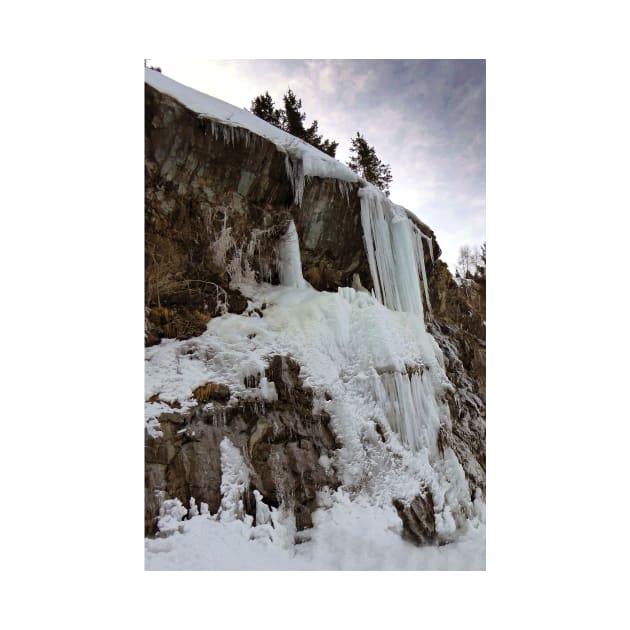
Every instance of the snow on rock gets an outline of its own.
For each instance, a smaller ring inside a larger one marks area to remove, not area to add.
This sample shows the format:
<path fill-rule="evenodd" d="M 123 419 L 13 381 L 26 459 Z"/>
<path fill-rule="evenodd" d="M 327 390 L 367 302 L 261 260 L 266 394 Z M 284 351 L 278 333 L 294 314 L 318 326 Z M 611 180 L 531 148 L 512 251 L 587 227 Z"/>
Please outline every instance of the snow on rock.
<path fill-rule="evenodd" d="M 271 141 L 290 158 L 287 164 L 287 170 L 294 185 L 294 192 L 299 205 L 304 177 L 315 176 L 323 178 L 332 178 L 346 182 L 360 182 L 359 176 L 347 166 L 305 142 L 275 127 L 246 110 L 242 109 L 183 85 L 153 70 L 145 69 L 145 82 L 157 90 L 174 98 L 187 108 L 222 125 L 224 129 L 231 130 L 244 129 Z M 229 133 L 224 138 L 229 141 L 234 138 Z"/>
<path fill-rule="evenodd" d="M 160 507 L 160 513 L 157 525 L 161 534 L 169 534 L 180 530 L 182 519 L 186 516 L 188 511 L 178 498 L 164 501 Z"/>
<path fill-rule="evenodd" d="M 221 478 L 221 491 L 222 499 L 219 514 L 221 520 L 251 519 L 251 517 L 246 517 L 242 497 L 247 488 L 249 481 L 249 472 L 239 449 L 234 446 L 226 436 L 220 445 L 222 477 Z"/>
<path fill-rule="evenodd" d="M 463 475 L 454 474 L 437 452 L 436 436 L 440 423 L 449 421 L 443 395 L 450 386 L 421 320 L 414 314 L 389 310 L 369 294 L 346 287 L 335 293 L 317 291 L 309 287 L 299 288 L 260 284 L 242 288 L 254 303 L 267 303 L 264 319 L 228 314 L 210 321 L 207 332 L 197 338 L 181 342 L 166 342 L 147 350 L 148 391 L 180 392 L 183 406 L 199 381 L 223 380 L 232 393 L 231 404 L 252 395 L 253 390 L 244 386 L 242 365 L 247 362 L 259 366 L 261 377 L 271 355 L 291 356 L 300 366 L 305 386 L 311 387 L 331 419 L 331 423 L 343 446 L 334 453 L 332 463 L 338 471 L 344 486 L 378 506 L 390 506 L 394 498 L 412 499 L 424 487 L 430 488 L 437 515 L 447 508 L 458 517 L 458 531 L 463 532 L 473 509 Z M 221 456 L 228 467 L 233 450 L 222 444 Z M 384 440 L 378 435 L 377 426 L 387 433 Z M 445 526 L 446 540 L 452 539 L 451 531 Z M 233 497 L 230 505 L 238 505 L 238 500 Z M 460 467 L 456 459 L 451 466 Z"/>

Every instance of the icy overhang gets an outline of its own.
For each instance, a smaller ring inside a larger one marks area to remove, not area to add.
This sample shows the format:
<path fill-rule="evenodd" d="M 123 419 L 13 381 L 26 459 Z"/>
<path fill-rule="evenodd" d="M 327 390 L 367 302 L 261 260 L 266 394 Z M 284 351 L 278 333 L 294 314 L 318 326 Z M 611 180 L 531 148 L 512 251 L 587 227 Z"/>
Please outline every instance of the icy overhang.
<path fill-rule="evenodd" d="M 145 82 L 160 92 L 169 95 L 187 108 L 202 117 L 211 119 L 224 125 L 246 129 L 273 142 L 281 151 L 289 154 L 292 158 L 301 160 L 304 176 L 331 178 L 356 184 L 362 180 L 355 172 L 345 165 L 305 142 L 270 124 L 246 110 L 237 107 L 181 84 L 156 71 L 145 69 Z"/>

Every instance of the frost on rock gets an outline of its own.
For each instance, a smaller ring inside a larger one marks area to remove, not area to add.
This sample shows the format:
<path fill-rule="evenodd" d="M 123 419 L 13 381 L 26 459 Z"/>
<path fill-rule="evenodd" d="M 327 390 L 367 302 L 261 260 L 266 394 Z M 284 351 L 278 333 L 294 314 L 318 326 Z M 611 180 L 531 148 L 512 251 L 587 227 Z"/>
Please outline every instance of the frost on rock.
<path fill-rule="evenodd" d="M 300 365 L 300 379 L 314 391 L 314 409 L 329 414 L 331 426 L 342 447 L 327 454 L 321 461 L 323 468 L 335 470 L 344 486 L 356 496 L 368 496 L 375 505 L 389 506 L 394 498 L 412 500 L 423 487 L 430 488 L 437 514 L 441 514 L 440 532 L 451 539 L 449 513 L 462 532 L 472 508 L 463 472 L 456 458 L 447 465 L 438 449 L 438 436 L 442 426 L 451 423 L 445 396 L 452 387 L 444 372 L 444 359 L 418 315 L 388 309 L 367 292 L 344 286 L 334 293 L 317 291 L 307 285 L 301 288 L 257 284 L 253 303 L 267 303 L 264 318 L 230 314 L 212 319 L 205 334 L 185 342 L 171 341 L 147 350 L 148 391 L 178 399 L 183 407 L 198 383 L 222 380 L 237 401 L 255 396 L 262 412 L 264 402 L 277 399 L 276 385 L 290 388 L 291 379 L 285 378 L 285 363 L 281 357 L 275 384 L 264 375 L 271 356 L 290 357 Z M 248 487 L 248 469 L 239 450 L 226 439 L 221 443 L 222 483 L 221 519 L 244 517 L 242 492 Z M 282 471 L 277 469 L 278 494 L 282 495 Z"/>
<path fill-rule="evenodd" d="M 155 418 L 147 418 L 145 421 L 145 425 L 147 433 L 151 438 L 155 438 L 162 437 L 163 433 L 161 429 L 159 421 Z"/>
<path fill-rule="evenodd" d="M 256 524 L 257 526 L 269 524 L 271 521 L 271 513 L 269 507 L 263 502 L 263 498 L 261 494 L 258 490 L 254 490 L 253 493 L 255 498 L 256 506 Z"/>

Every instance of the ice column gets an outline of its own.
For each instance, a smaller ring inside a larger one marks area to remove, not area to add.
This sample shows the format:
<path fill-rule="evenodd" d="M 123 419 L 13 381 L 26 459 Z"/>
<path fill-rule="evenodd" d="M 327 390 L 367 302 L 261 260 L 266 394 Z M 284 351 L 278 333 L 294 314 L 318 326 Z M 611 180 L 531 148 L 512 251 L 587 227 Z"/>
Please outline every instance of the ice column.
<path fill-rule="evenodd" d="M 411 224 L 403 208 L 394 204 L 384 195 L 373 187 L 367 187 L 359 190 L 362 224 L 367 255 L 376 296 L 384 305 L 393 310 L 414 313 L 423 321 L 423 310 L 418 277 L 415 251 L 416 247 Z"/>
<path fill-rule="evenodd" d="M 441 412 L 436 398 L 434 386 L 428 374 L 418 373 L 411 374 L 396 372 L 379 374 L 380 382 L 377 386 L 377 398 L 381 399 L 381 403 L 391 428 L 398 433 L 402 441 L 413 451 L 427 450 L 430 455 L 434 455 L 437 448 L 437 438 L 441 421 Z"/>
<path fill-rule="evenodd" d="M 285 234 L 280 238 L 278 249 L 278 270 L 280 282 L 283 286 L 302 288 L 306 285 L 302 274 L 300 250 L 298 237 L 294 222 L 291 220 Z"/>
<path fill-rule="evenodd" d="M 417 334 L 422 348 L 422 356 L 417 357 L 423 367 L 418 371 L 379 371 L 378 381 L 375 385 L 375 393 L 388 419 L 391 428 L 399 434 L 403 442 L 415 452 L 425 448 L 431 453 L 435 453 L 441 416 L 439 400 L 443 390 L 441 369 L 433 345 L 424 325 L 424 316 L 419 277 L 421 272 L 427 307 L 430 309 L 421 235 L 409 220 L 405 209 L 392 203 L 387 197 L 373 187 L 367 187 L 359 190 L 362 223 L 367 254 L 376 296 L 388 308 L 397 311 L 402 311 L 416 315 Z"/>
<path fill-rule="evenodd" d="M 423 234 L 416 231 L 414 232 L 416 249 L 416 258 L 419 264 L 422 277 L 425 297 L 425 303 L 430 314 L 431 312 L 431 308 L 428 288 L 428 284 L 425 266 L 423 245 L 422 242 Z M 429 243 L 431 246 L 431 242 L 429 239 Z M 432 255 L 432 249 L 431 251 L 431 257 Z"/>

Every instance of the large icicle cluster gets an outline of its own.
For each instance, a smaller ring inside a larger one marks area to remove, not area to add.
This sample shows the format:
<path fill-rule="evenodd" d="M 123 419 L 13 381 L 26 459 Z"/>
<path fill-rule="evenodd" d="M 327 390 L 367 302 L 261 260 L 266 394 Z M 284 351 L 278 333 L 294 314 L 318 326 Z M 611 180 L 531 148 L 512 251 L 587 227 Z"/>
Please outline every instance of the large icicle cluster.
<path fill-rule="evenodd" d="M 418 279 L 418 267 L 422 269 L 426 299 L 428 305 L 428 290 L 422 252 L 422 237 L 411 223 L 404 208 L 393 203 L 381 192 L 371 185 L 360 189 L 361 216 L 365 245 L 376 296 L 384 305 L 393 310 L 413 313 L 422 319 L 424 315 Z"/>
<path fill-rule="evenodd" d="M 428 288 L 428 284 L 424 258 L 424 252 L 422 242 L 423 237 L 428 239 L 431 258 L 433 262 L 432 241 L 423 234 L 417 230 L 414 230 L 413 236 L 414 240 L 416 261 L 417 261 L 423 282 L 425 301 L 429 313 L 431 312 L 431 308 Z"/>
<path fill-rule="evenodd" d="M 426 331 L 419 279 L 421 273 L 427 307 L 430 312 L 430 305 L 422 239 L 426 238 L 410 221 L 404 208 L 393 203 L 383 193 L 372 186 L 366 186 L 359 191 L 364 239 L 376 297 L 389 309 L 415 314 L 414 326 L 423 350 L 420 370 L 388 371 L 380 374 L 380 382 L 376 388 L 390 425 L 412 450 L 428 449 L 429 453 L 435 454 L 440 426 L 450 422 L 448 408 L 442 400 L 447 386 L 441 354 L 434 340 Z"/>

